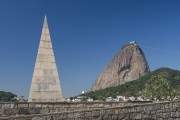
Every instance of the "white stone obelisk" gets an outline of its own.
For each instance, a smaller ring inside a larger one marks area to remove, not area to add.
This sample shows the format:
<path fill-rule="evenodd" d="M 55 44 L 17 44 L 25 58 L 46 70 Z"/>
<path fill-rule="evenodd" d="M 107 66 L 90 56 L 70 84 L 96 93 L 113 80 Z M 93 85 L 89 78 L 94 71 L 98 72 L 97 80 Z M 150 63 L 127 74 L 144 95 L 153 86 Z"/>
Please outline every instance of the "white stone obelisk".
<path fill-rule="evenodd" d="M 45 15 L 44 21 L 39 47 L 37 56 L 34 71 L 31 86 L 29 95 L 28 102 L 58 102 L 63 101 L 62 91 L 61 90 L 59 78 L 55 60 L 55 58 L 51 41 L 48 25 L 47 20 Z"/>

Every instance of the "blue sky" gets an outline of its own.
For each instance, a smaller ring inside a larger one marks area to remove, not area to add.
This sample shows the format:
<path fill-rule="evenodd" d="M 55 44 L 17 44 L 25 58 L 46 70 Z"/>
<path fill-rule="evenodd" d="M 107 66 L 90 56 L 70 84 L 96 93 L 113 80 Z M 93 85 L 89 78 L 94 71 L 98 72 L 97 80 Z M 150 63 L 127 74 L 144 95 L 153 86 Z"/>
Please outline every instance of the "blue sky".
<path fill-rule="evenodd" d="M 19 96 L 24 95 L 27 99 L 29 92 L 30 86 L 36 58 L 42 27 L 44 16 L 47 15 L 56 61 L 59 72 L 60 80 L 63 93 L 65 97 L 73 96 L 78 94 L 83 90 L 89 90 L 100 73 L 111 60 L 117 52 L 119 52 L 123 45 L 131 41 L 136 41 L 143 50 L 151 70 L 154 70 L 161 67 L 167 67 L 180 70 L 180 18 L 180 1 L 176 0 L 93 0 L 24 0 L 0 0 L 0 57 L 0 90 L 9 91 L 19 95 Z"/>

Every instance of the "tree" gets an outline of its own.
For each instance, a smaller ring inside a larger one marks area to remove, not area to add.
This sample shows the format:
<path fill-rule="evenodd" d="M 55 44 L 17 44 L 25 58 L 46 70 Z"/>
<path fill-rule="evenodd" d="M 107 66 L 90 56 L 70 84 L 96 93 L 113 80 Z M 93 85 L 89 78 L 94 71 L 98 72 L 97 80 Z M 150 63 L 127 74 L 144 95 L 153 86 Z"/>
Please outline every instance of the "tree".
<path fill-rule="evenodd" d="M 14 101 L 13 98 L 18 96 L 10 92 L 0 91 L 0 102 L 7 102 Z"/>
<path fill-rule="evenodd" d="M 145 86 L 145 88 L 142 93 L 143 97 L 152 99 L 161 100 L 167 100 L 169 96 L 170 97 L 174 94 L 171 92 L 174 92 L 170 85 L 170 83 L 164 76 L 160 75 L 154 75 L 156 76 L 152 76 L 152 77 L 147 83 Z"/>

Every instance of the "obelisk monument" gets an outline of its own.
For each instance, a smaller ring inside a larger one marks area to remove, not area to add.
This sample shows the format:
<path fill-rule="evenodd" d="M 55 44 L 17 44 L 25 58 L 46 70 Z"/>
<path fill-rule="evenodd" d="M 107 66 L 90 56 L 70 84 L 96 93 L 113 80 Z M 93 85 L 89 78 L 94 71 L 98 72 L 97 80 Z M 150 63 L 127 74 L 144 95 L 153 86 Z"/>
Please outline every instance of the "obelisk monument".
<path fill-rule="evenodd" d="M 63 101 L 62 91 L 61 90 L 59 78 L 55 60 L 55 58 L 51 41 L 48 25 L 47 20 L 45 15 L 40 41 L 39 47 L 36 60 L 33 76 L 31 86 L 29 95 L 28 102 L 56 102 Z"/>

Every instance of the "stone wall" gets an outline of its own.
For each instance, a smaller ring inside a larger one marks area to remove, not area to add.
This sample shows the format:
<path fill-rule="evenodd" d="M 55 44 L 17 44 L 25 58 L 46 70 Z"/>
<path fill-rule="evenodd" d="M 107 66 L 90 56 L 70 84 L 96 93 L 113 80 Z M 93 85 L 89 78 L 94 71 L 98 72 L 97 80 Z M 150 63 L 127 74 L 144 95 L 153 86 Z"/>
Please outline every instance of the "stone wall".
<path fill-rule="evenodd" d="M 117 107 L 103 108 L 88 110 L 82 110 L 70 112 L 52 113 L 41 114 L 37 115 L 33 115 L 8 117 L 0 117 L 0 120 L 87 120 L 85 119 L 94 120 L 120 120 L 124 119 L 125 120 L 134 119 L 138 120 L 142 119 L 147 120 L 154 120 L 158 119 L 163 120 L 179 120 L 180 118 L 180 108 L 177 106 L 180 106 L 180 102 L 165 102 L 161 103 L 147 103 L 143 105 L 136 105 L 121 107 Z"/>
<path fill-rule="evenodd" d="M 49 103 L 45 102 L 41 103 L 31 102 L 26 102 L 22 103 L 0 103 L 0 116 L 14 116 L 18 115 L 39 114 L 49 113 L 62 112 L 70 111 L 81 110 L 88 110 L 100 108 L 118 107 L 128 106 L 140 104 L 142 104 L 145 102 L 65 102 Z"/>

